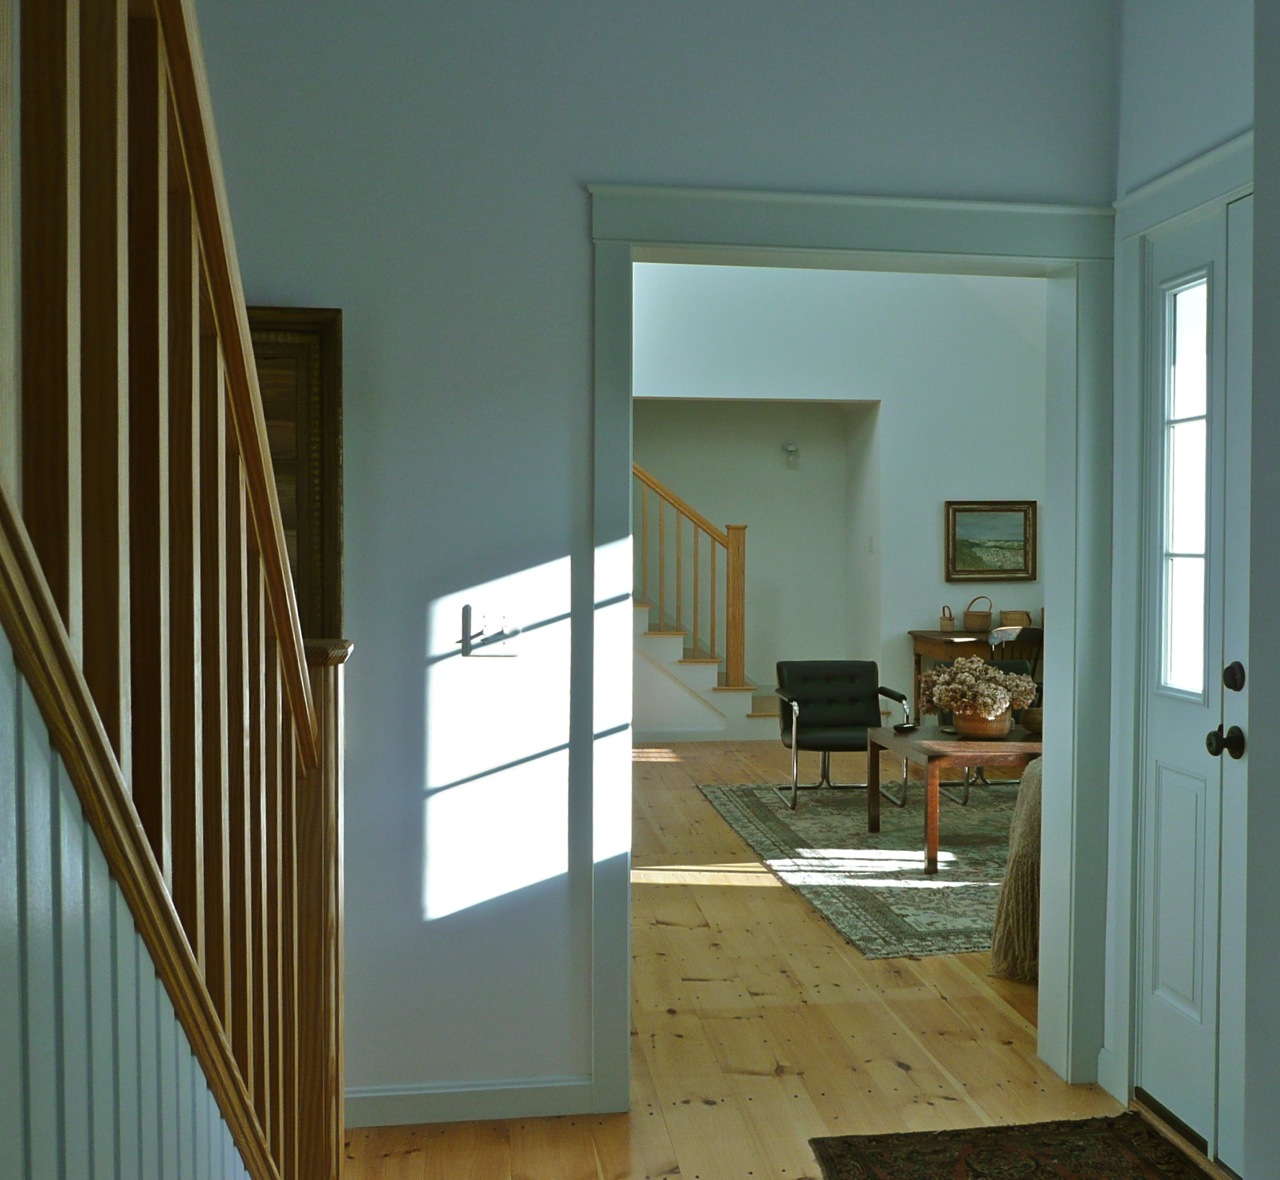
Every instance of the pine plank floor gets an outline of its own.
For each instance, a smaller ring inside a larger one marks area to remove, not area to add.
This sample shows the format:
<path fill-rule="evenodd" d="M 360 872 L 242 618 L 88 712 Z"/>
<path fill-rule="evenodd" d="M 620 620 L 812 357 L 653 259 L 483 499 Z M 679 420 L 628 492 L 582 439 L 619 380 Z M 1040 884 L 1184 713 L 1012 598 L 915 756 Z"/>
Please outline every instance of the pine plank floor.
<path fill-rule="evenodd" d="M 634 764 L 632 1109 L 624 1114 L 351 1130 L 342 1180 L 815 1180 L 820 1175 L 807 1140 L 821 1135 L 933 1129 L 1118 1113 L 1120 1105 L 1096 1086 L 1067 1086 L 1035 1054 L 1036 989 L 990 978 L 986 954 L 868 961 L 829 927 L 799 896 L 776 881 L 698 793 L 698 783 L 789 782 L 789 756 L 776 741 L 637 747 Z M 851 754 L 835 759 L 837 781 L 861 780 L 865 764 Z"/>

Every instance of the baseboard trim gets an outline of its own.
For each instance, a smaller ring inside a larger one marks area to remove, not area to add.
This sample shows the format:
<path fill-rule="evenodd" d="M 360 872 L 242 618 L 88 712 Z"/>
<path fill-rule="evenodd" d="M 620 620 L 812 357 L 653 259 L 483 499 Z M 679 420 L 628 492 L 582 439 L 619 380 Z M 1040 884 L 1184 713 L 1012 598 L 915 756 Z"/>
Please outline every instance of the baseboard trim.
<path fill-rule="evenodd" d="M 593 1112 L 593 1086 L 590 1077 L 585 1075 L 559 1078 L 544 1078 L 532 1083 L 496 1080 L 484 1083 L 364 1087 L 348 1088 L 345 1097 L 345 1123 L 350 1128 L 568 1115 Z"/>

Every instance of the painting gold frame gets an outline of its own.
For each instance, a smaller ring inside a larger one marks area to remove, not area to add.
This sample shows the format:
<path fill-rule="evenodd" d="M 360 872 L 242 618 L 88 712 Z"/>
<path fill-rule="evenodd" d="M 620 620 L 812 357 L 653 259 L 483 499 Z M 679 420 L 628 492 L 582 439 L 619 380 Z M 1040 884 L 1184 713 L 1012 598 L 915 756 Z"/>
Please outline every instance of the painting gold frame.
<path fill-rule="evenodd" d="M 319 308 L 248 307 L 248 317 L 284 531 L 297 598 L 301 628 L 305 638 L 339 638 L 343 637 L 342 414 L 342 314 L 339 309 Z"/>
<path fill-rule="evenodd" d="M 947 501 L 945 506 L 946 580 L 955 582 L 1032 581 L 1037 580 L 1037 548 L 1036 501 Z"/>

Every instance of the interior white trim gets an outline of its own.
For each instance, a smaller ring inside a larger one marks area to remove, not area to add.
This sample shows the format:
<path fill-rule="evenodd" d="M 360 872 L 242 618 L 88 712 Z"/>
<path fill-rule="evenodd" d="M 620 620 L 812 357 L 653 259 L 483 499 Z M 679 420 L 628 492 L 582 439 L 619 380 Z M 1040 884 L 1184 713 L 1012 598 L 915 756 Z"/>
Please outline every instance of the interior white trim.
<path fill-rule="evenodd" d="M 1046 843 L 1039 1052 L 1068 1081 L 1093 1081 L 1102 1043 L 1108 735 L 1108 702 L 1092 670 L 1106 666 L 1111 606 L 1111 360 L 1113 212 L 1103 209 L 590 185 L 595 246 L 595 534 L 597 548 L 630 540 L 631 264 L 661 247 L 669 260 L 705 260 L 707 249 L 773 252 L 876 260 L 878 270 L 896 258 L 905 271 L 951 259 L 960 273 L 1033 274 L 1057 280 L 1060 295 L 1050 313 L 1051 488 L 1043 537 L 1047 616 L 1052 620 L 1046 693 L 1056 702 L 1046 734 L 1046 824 L 1056 837 Z M 623 642 L 597 610 L 595 644 L 615 651 Z M 617 750 L 616 761 L 597 765 L 597 775 L 629 774 Z M 622 1009 L 609 1045 L 626 1054 Z M 629 665 L 606 668 L 597 663 L 597 677 L 629 677 Z M 597 584 L 596 603 L 608 601 L 618 586 Z"/>
<path fill-rule="evenodd" d="M 1253 134 L 1251 130 L 1147 183 L 1115 203 L 1117 242 L 1148 230 L 1213 201 L 1229 199 L 1253 190 Z"/>
<path fill-rule="evenodd" d="M 901 254 L 910 259 L 922 256 L 1078 260 L 1111 258 L 1113 246 L 1113 211 L 1104 208 L 727 191 L 700 189 L 591 185 L 593 240 L 640 244 L 762 248 L 768 250 Z"/>
<path fill-rule="evenodd" d="M 489 1080 L 470 1084 L 451 1082 L 434 1085 L 357 1087 L 346 1090 L 345 1121 L 347 1128 L 414 1125 L 432 1123 L 572 1115 L 591 1108 L 592 1080 L 586 1077 L 565 1077 L 526 1081 Z"/>

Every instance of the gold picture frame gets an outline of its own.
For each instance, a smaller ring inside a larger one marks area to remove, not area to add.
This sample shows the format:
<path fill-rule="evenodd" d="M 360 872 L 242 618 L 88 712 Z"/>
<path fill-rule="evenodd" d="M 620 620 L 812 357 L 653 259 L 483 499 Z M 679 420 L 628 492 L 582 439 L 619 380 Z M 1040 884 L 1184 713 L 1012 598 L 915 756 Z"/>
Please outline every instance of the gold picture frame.
<path fill-rule="evenodd" d="M 343 638 L 342 411 L 342 312 L 334 308 L 249 307 L 248 316 L 272 462 L 304 638 Z"/>
<path fill-rule="evenodd" d="M 950 582 L 1033 581 L 1037 580 L 1037 546 L 1036 501 L 947 501 L 945 505 L 946 580 Z"/>

